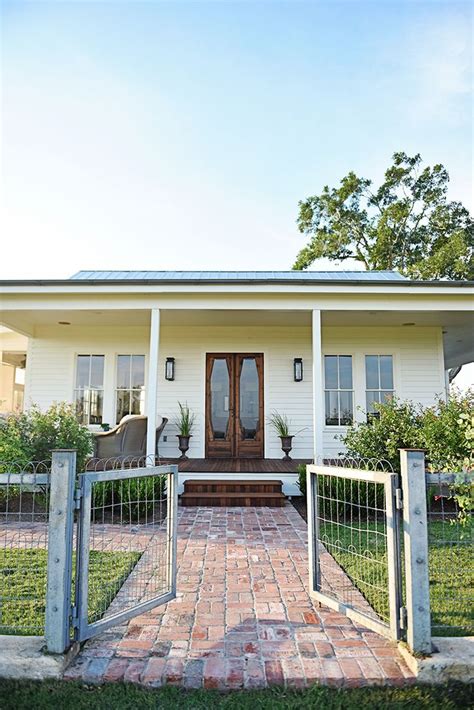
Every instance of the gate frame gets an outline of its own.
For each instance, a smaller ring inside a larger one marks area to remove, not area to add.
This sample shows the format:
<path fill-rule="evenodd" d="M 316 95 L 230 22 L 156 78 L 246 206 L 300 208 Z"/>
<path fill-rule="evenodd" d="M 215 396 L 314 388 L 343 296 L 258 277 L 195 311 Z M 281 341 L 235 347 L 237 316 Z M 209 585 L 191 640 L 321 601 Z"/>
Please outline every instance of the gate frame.
<path fill-rule="evenodd" d="M 355 621 L 380 634 L 393 640 L 400 640 L 403 623 L 404 611 L 402 604 L 402 589 L 400 529 L 401 490 L 399 486 L 400 479 L 398 474 L 390 471 L 368 471 L 360 469 L 311 464 L 306 466 L 307 478 L 308 533 L 309 569 L 309 588 L 311 597 Z M 362 612 L 319 591 L 321 579 L 319 557 L 319 533 L 317 480 L 318 474 L 382 484 L 384 487 L 387 528 L 387 557 L 390 623 L 388 624 L 368 616 Z"/>
<path fill-rule="evenodd" d="M 73 611 L 74 640 L 82 642 L 102 632 L 106 629 L 116 625 L 169 601 L 176 597 L 177 557 L 177 509 L 178 465 L 159 465 L 99 472 L 86 472 L 79 475 L 78 498 L 80 502 L 80 510 L 77 525 L 76 558 L 75 604 Z M 90 623 L 88 621 L 89 544 L 90 540 L 92 489 L 94 483 L 167 474 L 167 512 L 166 527 L 167 555 L 166 578 L 169 591 L 154 598 L 138 604 L 128 609 Z"/>

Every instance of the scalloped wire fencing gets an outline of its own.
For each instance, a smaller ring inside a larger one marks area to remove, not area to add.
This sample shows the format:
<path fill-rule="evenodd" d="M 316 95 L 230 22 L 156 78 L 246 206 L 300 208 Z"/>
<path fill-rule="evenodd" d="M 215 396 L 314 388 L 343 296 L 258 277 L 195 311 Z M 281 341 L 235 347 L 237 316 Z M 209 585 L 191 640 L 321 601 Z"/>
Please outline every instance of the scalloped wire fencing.
<path fill-rule="evenodd" d="M 308 484 L 310 563 L 310 580 L 313 597 L 376 631 L 392 638 L 400 638 L 401 585 L 399 513 L 396 504 L 398 476 L 387 461 L 355 460 L 346 458 L 307 467 L 309 478 Z"/>
<path fill-rule="evenodd" d="M 0 634 L 31 635 L 43 635 L 45 626 L 45 607 L 46 603 L 50 474 L 51 461 L 22 463 L 0 463 Z"/>
<path fill-rule="evenodd" d="M 433 636 L 474 636 L 474 528 L 472 512 L 468 505 L 465 513 L 460 515 L 461 511 L 456 494 L 456 487 L 460 485 L 464 487 L 464 495 L 472 500 L 474 481 L 474 473 L 466 474 L 445 473 L 425 473 L 426 484 L 428 527 L 428 543 L 431 619 L 431 627 Z"/>
<path fill-rule="evenodd" d="M 177 503 L 177 466 L 155 466 L 155 457 L 130 457 L 118 460 L 107 459 L 96 463 L 96 471 L 88 470 L 79 476 L 80 506 L 76 577 L 76 637 L 82 641 L 138 614 L 149 610 L 173 598 L 176 593 L 176 525 Z"/>

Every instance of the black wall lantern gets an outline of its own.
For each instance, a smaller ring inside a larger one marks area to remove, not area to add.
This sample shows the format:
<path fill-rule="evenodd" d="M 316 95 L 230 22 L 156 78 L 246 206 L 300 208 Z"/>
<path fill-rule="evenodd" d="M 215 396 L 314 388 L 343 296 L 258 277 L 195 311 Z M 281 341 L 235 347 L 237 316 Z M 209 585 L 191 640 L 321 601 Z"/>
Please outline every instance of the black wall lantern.
<path fill-rule="evenodd" d="M 301 382 L 303 379 L 303 362 L 302 358 L 294 358 L 294 381 L 297 382 Z"/>
<path fill-rule="evenodd" d="M 170 381 L 174 381 L 175 377 L 175 358 L 173 357 L 168 357 L 166 358 L 165 367 L 165 379 Z"/>

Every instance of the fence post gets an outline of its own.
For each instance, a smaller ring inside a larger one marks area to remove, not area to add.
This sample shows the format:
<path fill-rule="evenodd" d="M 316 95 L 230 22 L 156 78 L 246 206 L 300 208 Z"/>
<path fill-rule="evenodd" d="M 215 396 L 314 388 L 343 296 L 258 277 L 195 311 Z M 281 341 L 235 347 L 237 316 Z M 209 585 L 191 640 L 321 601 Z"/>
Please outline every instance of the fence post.
<path fill-rule="evenodd" d="M 48 533 L 48 554 L 46 612 L 45 633 L 47 649 L 52 653 L 64 653 L 70 645 L 70 628 L 72 573 L 73 527 L 74 509 L 74 491 L 76 471 L 76 450 L 58 450 L 52 451 L 52 462 L 50 482 L 50 499 Z"/>
<path fill-rule="evenodd" d="M 429 588 L 427 511 L 426 500 L 425 461 L 424 451 L 412 449 L 401 449 L 400 453 L 403 500 L 403 522 L 407 620 L 407 644 L 413 653 L 431 654 L 431 622 Z"/>

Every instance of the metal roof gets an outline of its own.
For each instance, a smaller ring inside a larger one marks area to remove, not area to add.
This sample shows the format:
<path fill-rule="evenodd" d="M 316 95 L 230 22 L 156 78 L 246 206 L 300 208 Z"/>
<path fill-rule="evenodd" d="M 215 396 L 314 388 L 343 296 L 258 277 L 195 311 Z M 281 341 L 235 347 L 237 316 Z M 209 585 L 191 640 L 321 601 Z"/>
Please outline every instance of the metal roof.
<path fill-rule="evenodd" d="M 286 282 L 355 281 L 371 282 L 408 280 L 397 271 L 80 271 L 71 277 L 71 280 L 102 281 L 155 281 L 178 282 Z"/>

